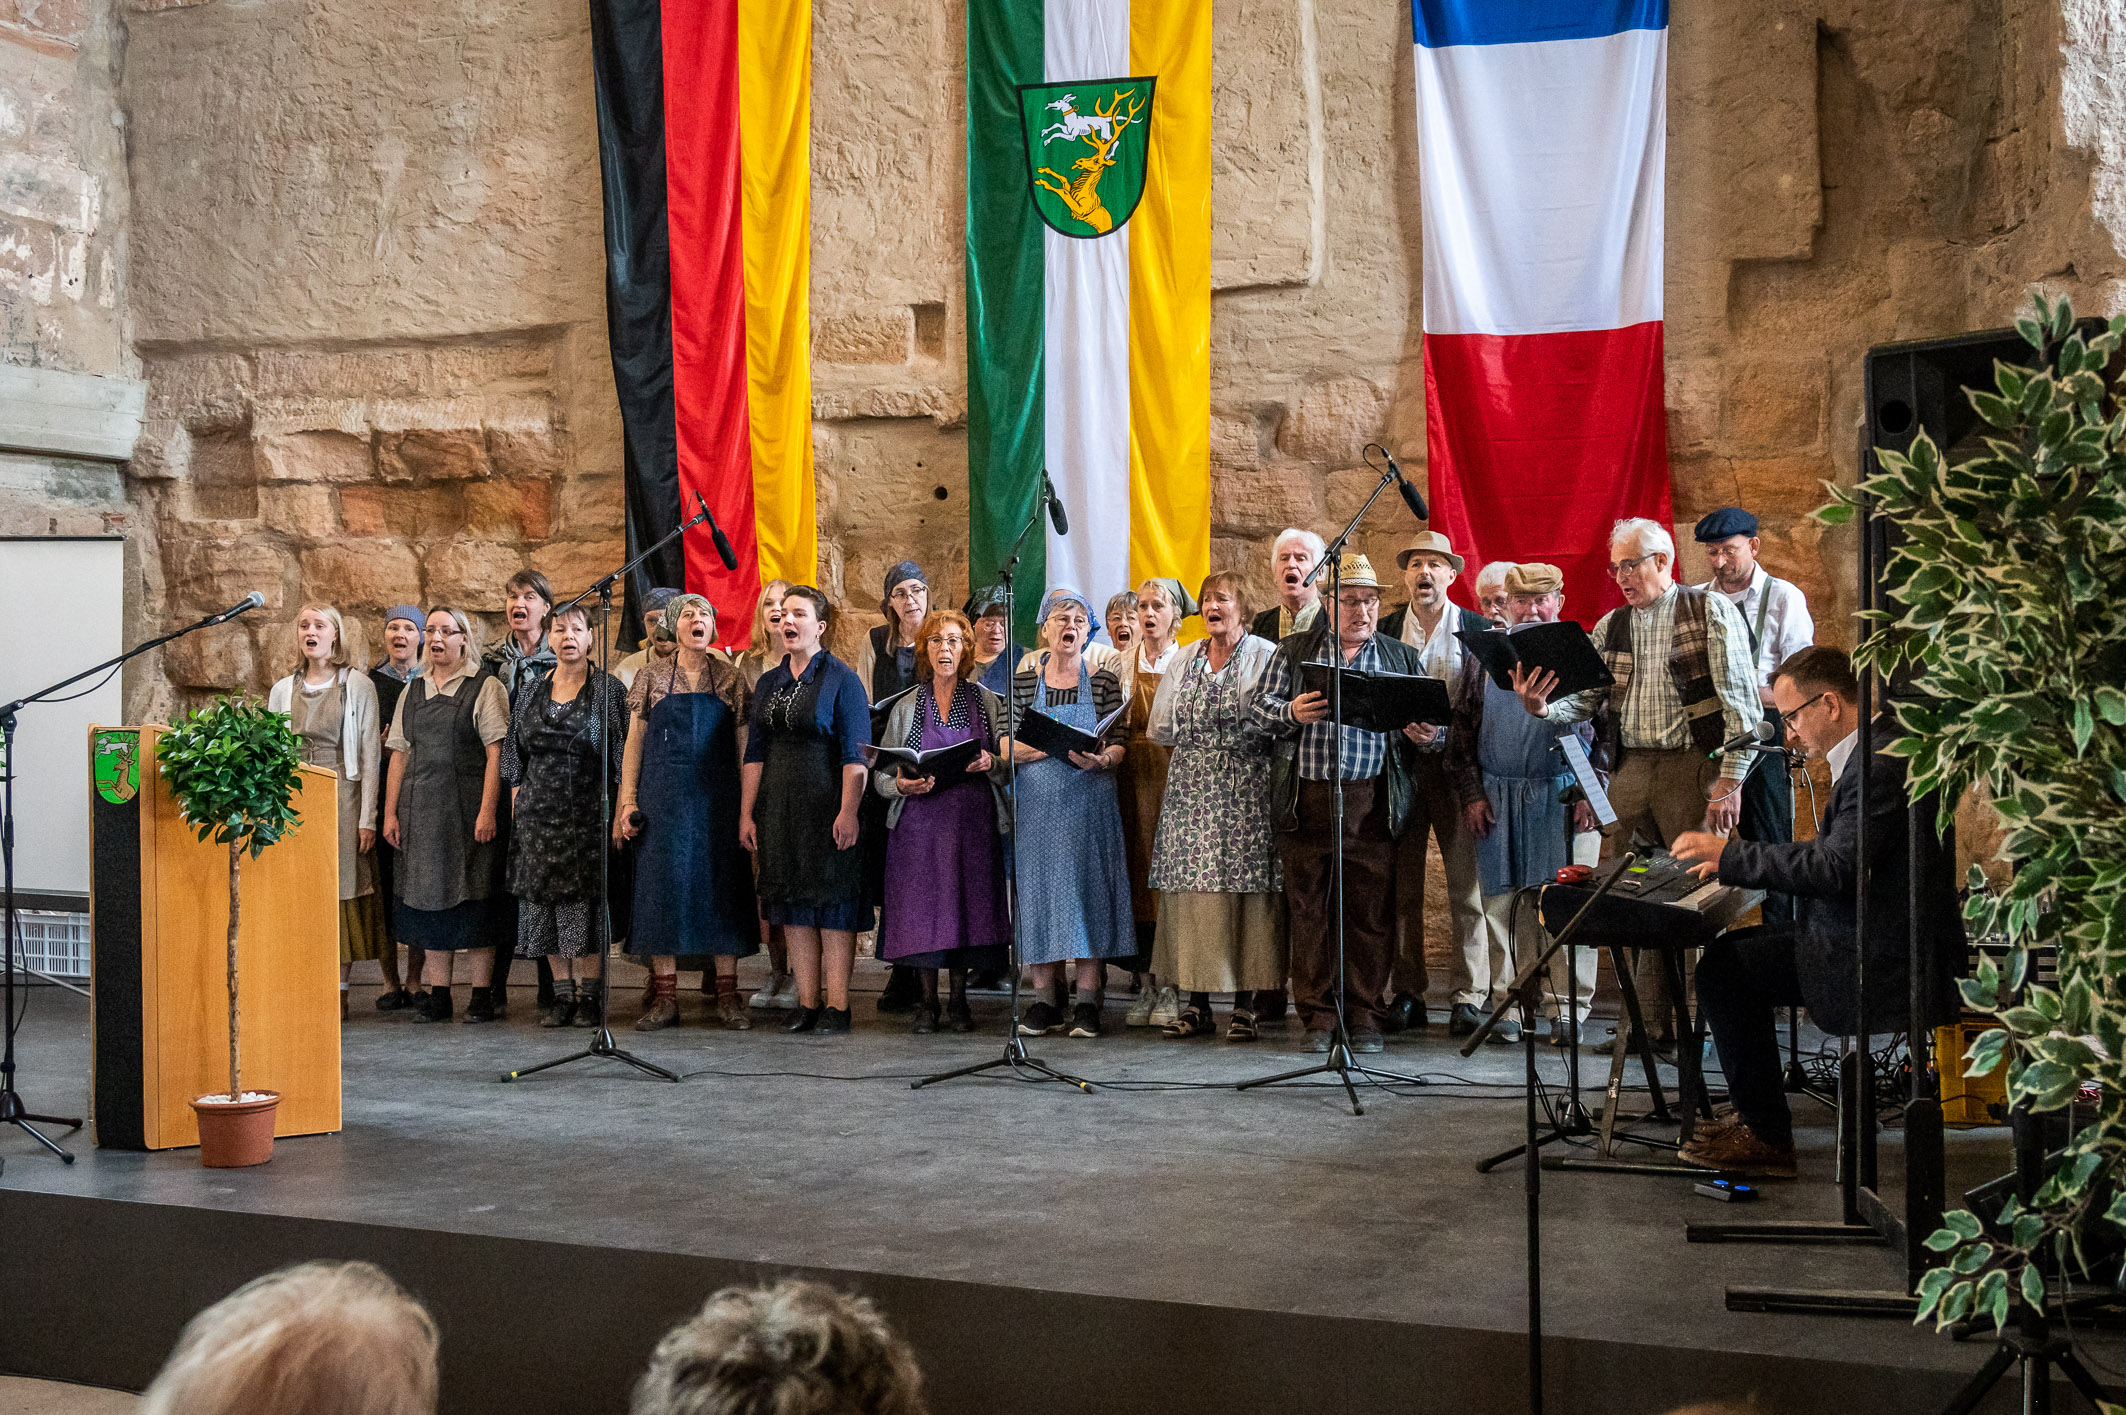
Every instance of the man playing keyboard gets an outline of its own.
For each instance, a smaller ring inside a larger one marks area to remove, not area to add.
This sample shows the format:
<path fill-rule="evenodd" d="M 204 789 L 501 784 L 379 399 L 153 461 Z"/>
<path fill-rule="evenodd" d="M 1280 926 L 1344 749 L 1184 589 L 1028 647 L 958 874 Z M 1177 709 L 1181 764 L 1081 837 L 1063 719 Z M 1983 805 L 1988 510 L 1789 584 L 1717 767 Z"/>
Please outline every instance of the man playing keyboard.
<path fill-rule="evenodd" d="M 1697 970 L 1700 1014 L 1713 1033 L 1735 1113 L 1727 1124 L 1701 1128 L 1679 1157 L 1707 1168 L 1765 1177 L 1790 1177 L 1796 1172 L 1791 1119 L 1785 1093 L 1773 1011 L 1803 1003 L 1823 1031 L 1841 1035 L 1854 1024 L 1855 883 L 1859 860 L 1859 772 L 1867 770 L 1869 910 L 1865 964 L 1866 1016 L 1901 1030 L 1908 1013 L 1908 809 L 1904 760 L 1879 753 L 1868 763 L 1852 761 L 1858 742 L 1858 688 L 1850 661 L 1843 651 L 1816 645 L 1781 662 L 1771 691 L 1790 738 L 1828 762 L 1835 786 L 1814 840 L 1791 843 L 1760 843 L 1695 831 L 1674 838 L 1671 853 L 1724 884 L 1789 893 L 1797 900 L 1792 927 L 1753 927 L 1729 932 L 1707 948 Z M 1920 841 L 1920 933 L 1940 959 L 1925 1027 L 1951 1021 L 1959 1011 L 1955 983 L 1966 948 L 1955 894 L 1953 858 L 1930 829 Z M 1887 745 L 1895 728 L 1878 720 L 1876 746 Z"/>

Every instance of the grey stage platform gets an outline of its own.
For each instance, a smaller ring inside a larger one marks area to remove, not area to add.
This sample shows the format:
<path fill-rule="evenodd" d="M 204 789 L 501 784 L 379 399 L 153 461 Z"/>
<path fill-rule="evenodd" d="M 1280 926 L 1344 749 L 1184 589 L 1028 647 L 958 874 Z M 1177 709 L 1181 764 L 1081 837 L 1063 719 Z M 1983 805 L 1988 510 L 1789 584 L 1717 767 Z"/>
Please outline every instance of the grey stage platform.
<path fill-rule="evenodd" d="M 873 1293 L 918 1346 L 938 1413 L 1486 1411 L 1524 1410 L 1521 1176 L 1514 1166 L 1480 1177 L 1471 1162 L 1517 1138 L 1519 1052 L 1499 1048 L 1465 1063 L 1442 1038 L 1391 1046 L 1386 1062 L 1440 1079 L 1436 1089 L 1375 1096 L 1357 1119 L 1335 1089 L 1152 1089 L 1149 1082 L 1225 1083 L 1299 1063 L 1296 1026 L 1252 1046 L 1167 1042 L 1141 1031 L 1095 1041 L 1043 1040 L 1039 1053 L 1096 1081 L 1137 1084 L 1092 1094 L 988 1080 L 910 1092 L 909 1077 L 996 1054 L 1000 1003 L 976 998 L 983 1034 L 918 1039 L 859 997 L 856 1036 L 836 1040 L 711 1030 L 691 995 L 688 1027 L 623 1042 L 689 1076 L 675 1087 L 599 1062 L 504 1086 L 496 1073 L 566 1049 L 579 1034 L 538 1030 L 524 986 L 505 1025 L 424 1027 L 372 1010 L 361 988 L 345 1035 L 346 1131 L 282 1144 L 267 1168 L 202 1171 L 191 1153 L 97 1152 L 79 1135 L 71 1169 L 0 1135 L 0 1370 L 136 1388 L 151 1376 L 185 1317 L 254 1274 L 309 1255 L 373 1257 L 433 1304 L 444 1328 L 447 1411 L 616 1412 L 657 1335 L 717 1285 L 785 1272 L 814 1274 Z M 1721 1301 L 1728 1282 L 1873 1289 L 1897 1282 L 1896 1262 L 1885 1250 L 1685 1246 L 1684 1222 L 1731 1216 L 1675 1179 L 1552 1173 L 1544 1175 L 1550 1408 L 1634 1415 L 1717 1397 L 1754 1400 L 1759 1411 L 1932 1410 L 1987 1354 L 1892 1321 L 1731 1314 Z M 23 1033 L 25 1089 L 34 1109 L 76 1109 L 86 1095 L 87 1003 L 40 987 Z M 1834 1218 L 1828 1112 L 1803 1104 L 1804 1176 L 1750 1212 L 1766 1218 Z M 1983 1132 L 1953 1136 L 1954 1186 L 2006 1167 L 2003 1139 Z M 2093 1354 L 2126 1367 L 2126 1351 L 2107 1341 Z"/>

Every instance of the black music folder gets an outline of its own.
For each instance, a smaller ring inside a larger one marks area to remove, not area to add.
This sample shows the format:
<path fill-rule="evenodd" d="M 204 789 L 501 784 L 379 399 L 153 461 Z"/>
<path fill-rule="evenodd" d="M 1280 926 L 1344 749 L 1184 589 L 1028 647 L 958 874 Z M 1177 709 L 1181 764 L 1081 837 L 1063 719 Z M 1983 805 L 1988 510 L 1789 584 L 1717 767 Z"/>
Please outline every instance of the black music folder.
<path fill-rule="evenodd" d="M 889 767 L 904 778 L 937 777 L 945 784 L 951 784 L 967 774 L 968 770 L 984 749 L 981 739 L 971 739 L 957 744 L 923 751 L 905 747 L 865 745 L 863 749 L 868 764 L 876 768 Z"/>
<path fill-rule="evenodd" d="M 1394 732 L 1411 723 L 1447 725 L 1453 717 L 1446 683 L 1428 676 L 1366 671 L 1346 668 L 1342 672 L 1342 704 L 1344 725 L 1368 731 Z M 1300 665 L 1303 690 L 1331 694 L 1331 664 L 1309 661 Z"/>
<path fill-rule="evenodd" d="M 1517 662 L 1530 668 L 1546 669 L 1557 675 L 1558 685 L 1551 694 L 1552 701 L 1592 688 L 1609 686 L 1615 679 L 1584 628 L 1576 621 L 1562 620 L 1551 623 L 1533 623 L 1512 629 L 1470 633 L 1457 630 L 1457 636 L 1482 665 L 1493 683 L 1503 690 L 1512 691 L 1511 669 Z"/>
<path fill-rule="evenodd" d="M 900 701 L 923 685 L 918 683 L 871 704 L 870 709 L 874 723 L 874 734 Z"/>
<path fill-rule="evenodd" d="M 1101 738 L 1129 707 L 1126 702 L 1096 724 L 1092 732 L 1072 727 L 1036 709 L 1029 709 L 1017 722 L 1016 738 L 1026 745 L 1073 766 L 1068 754 L 1073 751 L 1093 754 L 1102 749 Z"/>

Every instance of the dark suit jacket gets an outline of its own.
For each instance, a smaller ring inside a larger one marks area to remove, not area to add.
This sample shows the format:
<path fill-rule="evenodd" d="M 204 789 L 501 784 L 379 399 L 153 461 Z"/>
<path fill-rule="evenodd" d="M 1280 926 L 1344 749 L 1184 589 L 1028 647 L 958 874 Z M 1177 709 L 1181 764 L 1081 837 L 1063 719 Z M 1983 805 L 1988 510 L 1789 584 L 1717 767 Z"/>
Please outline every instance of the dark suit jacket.
<path fill-rule="evenodd" d="M 1868 1025 L 1875 1034 L 1905 1029 L 1909 1014 L 1909 898 L 1908 806 L 1903 759 L 1878 755 L 1865 765 L 1855 754 L 1837 783 L 1815 839 L 1796 843 L 1763 843 L 1730 838 L 1720 859 L 1719 880 L 1728 884 L 1792 894 L 1796 903 L 1796 964 L 1803 994 L 1815 1022 L 1827 1032 L 1841 1033 L 1852 1024 L 1854 1011 L 1855 886 L 1859 844 L 1858 787 L 1864 764 L 1868 775 L 1868 848 L 1870 865 L 1865 973 Z M 1954 854 L 1932 831 L 1934 804 L 1930 799 L 1921 810 L 1917 935 L 1921 951 L 1932 959 L 1924 1025 L 1931 1028 L 1955 1019 L 1960 1007 L 1955 981 L 1965 970 L 1967 949 L 1956 896 Z M 1877 743 L 1883 742 L 1886 725 L 1877 725 Z"/>

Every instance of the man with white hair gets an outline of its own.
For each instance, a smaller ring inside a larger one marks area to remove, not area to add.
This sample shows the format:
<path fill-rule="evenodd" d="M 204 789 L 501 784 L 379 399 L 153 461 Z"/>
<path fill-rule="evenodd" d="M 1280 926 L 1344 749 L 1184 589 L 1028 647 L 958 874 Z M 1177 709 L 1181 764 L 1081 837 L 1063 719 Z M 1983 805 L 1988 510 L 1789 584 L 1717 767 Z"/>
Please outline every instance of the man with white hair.
<path fill-rule="evenodd" d="M 1319 534 L 1290 526 L 1280 533 L 1272 545 L 1272 568 L 1279 603 L 1257 614 L 1250 632 L 1273 643 L 1312 626 L 1320 608 L 1320 584 L 1306 579 L 1325 553 L 1325 546 Z"/>
<path fill-rule="evenodd" d="M 1724 741 L 1754 730 L 1763 716 L 1747 625 L 1730 599 L 1707 588 L 1676 585 L 1674 542 L 1668 530 L 1650 519 L 1618 520 L 1610 536 L 1609 567 L 1627 603 L 1603 616 L 1591 634 L 1615 681 L 1552 703 L 1555 674 L 1514 668 L 1513 684 L 1527 711 L 1563 726 L 1594 718 L 1598 743 L 1612 773 L 1608 793 L 1619 823 L 1603 843 L 1605 861 L 1638 841 L 1664 848 L 1681 833 L 1703 829 L 1723 836 L 1733 830 L 1740 812 L 1740 792 L 1756 753 L 1726 755 L 1708 782 L 1708 755 Z M 1663 1042 L 1673 1038 L 1665 971 L 1656 957 L 1642 954 L 1637 972 L 1640 997 Z"/>
<path fill-rule="evenodd" d="M 1479 611 L 1494 624 L 1502 628 L 1507 627 L 1511 621 L 1508 602 L 1507 575 L 1515 566 L 1515 562 L 1494 561 L 1486 564 L 1479 572 L 1474 582 L 1474 592 L 1477 598 Z"/>

